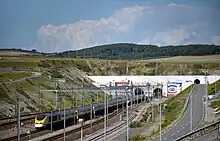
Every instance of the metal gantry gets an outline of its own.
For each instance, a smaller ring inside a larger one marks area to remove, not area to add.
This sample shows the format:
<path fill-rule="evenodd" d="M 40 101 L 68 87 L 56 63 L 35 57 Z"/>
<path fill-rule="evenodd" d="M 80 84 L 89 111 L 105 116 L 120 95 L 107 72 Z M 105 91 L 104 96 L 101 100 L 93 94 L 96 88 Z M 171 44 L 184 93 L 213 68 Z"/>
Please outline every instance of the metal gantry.
<path fill-rule="evenodd" d="M 133 97 L 135 88 L 141 88 L 145 87 L 148 88 L 148 97 L 149 95 L 149 87 L 151 86 L 155 86 L 155 85 L 149 85 L 149 83 L 144 84 L 140 85 L 123 86 L 101 85 L 97 88 L 98 87 L 90 88 L 82 88 L 84 87 L 78 88 L 74 88 L 69 86 L 68 90 L 67 88 L 62 89 L 57 87 L 57 82 L 56 85 L 56 89 L 46 90 L 39 90 L 39 93 L 46 92 L 55 92 L 56 96 L 56 108 L 58 108 L 58 101 L 59 101 L 58 97 L 62 96 L 58 93 L 65 93 L 88 92 L 102 92 L 104 95 L 104 107 L 105 105 L 104 112 L 104 140 L 107 141 L 107 126 L 108 116 L 107 118 L 108 112 L 108 101 L 107 92 L 108 94 L 110 93 L 111 95 L 112 90 L 116 90 L 117 108 L 117 115 L 118 113 L 118 99 L 119 97 L 117 89 L 118 90 L 126 90 L 126 95 L 125 97 L 127 102 L 126 103 L 127 122 L 127 139 L 129 139 L 129 133 L 128 114 L 128 95 L 131 95 L 131 99 Z M 94 110 L 93 107 L 92 94 L 91 96 L 91 105 L 90 118 L 92 121 L 92 115 Z M 77 108 L 76 105 L 76 100 L 74 95 L 74 107 Z M 64 139 L 65 137 L 65 121 L 64 123 Z M 92 129 L 92 122 L 90 122 L 91 129 L 91 133 L 93 132 Z M 141 98 L 143 98 L 142 94 L 143 95 L 144 94 L 142 90 L 141 94 Z M 139 96 L 137 94 L 137 106 L 138 104 L 138 98 Z M 83 106 L 83 100 L 81 96 L 81 101 Z M 132 99 L 131 103 L 131 107 L 132 107 L 133 101 Z M 64 113 L 66 108 L 64 104 Z M 76 123 L 74 117 L 74 124 Z M 98 100 L 98 96 L 96 93 L 97 97 L 97 101 Z M 65 112 L 64 114 L 64 120 L 65 118 Z M 51 128 L 52 130 L 52 125 Z M 65 94 L 64 95 L 65 97 Z M 141 101 L 142 103 L 142 100 Z M 75 112 L 74 113 L 75 115 Z M 78 121 L 78 118 L 77 119 Z"/>

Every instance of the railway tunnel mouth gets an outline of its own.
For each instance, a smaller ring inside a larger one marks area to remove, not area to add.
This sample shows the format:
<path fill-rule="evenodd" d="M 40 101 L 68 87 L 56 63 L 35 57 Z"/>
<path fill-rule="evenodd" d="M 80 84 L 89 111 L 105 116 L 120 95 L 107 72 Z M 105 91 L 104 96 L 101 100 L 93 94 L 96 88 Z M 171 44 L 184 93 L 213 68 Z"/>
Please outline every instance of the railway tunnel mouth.
<path fill-rule="evenodd" d="M 153 95 L 154 93 L 153 97 L 155 98 L 162 97 L 162 89 L 161 88 L 157 88 L 153 90 Z"/>
<path fill-rule="evenodd" d="M 134 92 L 136 96 L 137 95 L 141 95 L 142 94 L 143 95 L 144 94 L 144 90 L 141 88 L 136 88 Z"/>
<path fill-rule="evenodd" d="M 195 79 L 194 82 L 194 84 L 200 84 L 200 80 L 199 79 Z"/>

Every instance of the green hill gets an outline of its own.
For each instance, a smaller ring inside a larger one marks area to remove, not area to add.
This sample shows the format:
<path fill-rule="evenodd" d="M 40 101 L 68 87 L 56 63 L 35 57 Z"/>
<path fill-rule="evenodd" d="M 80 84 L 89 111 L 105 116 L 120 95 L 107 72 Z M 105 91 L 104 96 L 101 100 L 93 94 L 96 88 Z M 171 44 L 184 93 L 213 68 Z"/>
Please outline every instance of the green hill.
<path fill-rule="evenodd" d="M 0 52 L 5 51 L 15 51 L 29 53 L 26 55 L 40 55 L 53 57 L 68 58 L 66 57 L 75 58 L 94 58 L 103 59 L 120 60 L 141 59 L 147 59 L 162 58 L 166 57 L 183 56 L 196 56 L 209 55 L 213 55 L 220 54 L 220 46 L 214 45 L 196 44 L 190 45 L 168 46 L 159 47 L 155 45 L 142 45 L 127 43 L 120 43 L 116 44 L 102 45 L 78 50 L 61 52 L 59 53 L 53 52 L 55 53 L 47 53 L 39 52 L 34 49 L 30 51 L 26 50 L 18 49 L 0 49 Z"/>
<path fill-rule="evenodd" d="M 212 45 L 189 45 L 169 46 L 160 47 L 153 45 L 141 45 L 124 43 L 120 43 L 118 44 L 114 44 L 98 46 L 84 49 L 76 51 L 68 51 L 57 54 L 55 54 L 56 57 L 60 57 L 89 58 L 110 59 L 116 60 L 115 59 L 119 60 L 123 59 L 127 60 L 132 59 L 147 59 L 160 58 L 178 56 L 194 56 L 209 55 L 220 54 L 220 46 Z"/>

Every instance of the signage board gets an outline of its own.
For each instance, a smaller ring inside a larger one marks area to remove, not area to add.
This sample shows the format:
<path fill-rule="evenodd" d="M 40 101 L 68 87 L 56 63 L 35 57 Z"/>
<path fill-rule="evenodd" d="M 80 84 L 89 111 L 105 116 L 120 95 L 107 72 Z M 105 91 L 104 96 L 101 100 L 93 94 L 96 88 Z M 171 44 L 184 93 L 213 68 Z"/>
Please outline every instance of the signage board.
<path fill-rule="evenodd" d="M 167 86 L 167 91 L 168 97 L 169 95 L 174 96 L 181 92 L 182 88 L 182 82 L 178 81 L 168 81 Z"/>

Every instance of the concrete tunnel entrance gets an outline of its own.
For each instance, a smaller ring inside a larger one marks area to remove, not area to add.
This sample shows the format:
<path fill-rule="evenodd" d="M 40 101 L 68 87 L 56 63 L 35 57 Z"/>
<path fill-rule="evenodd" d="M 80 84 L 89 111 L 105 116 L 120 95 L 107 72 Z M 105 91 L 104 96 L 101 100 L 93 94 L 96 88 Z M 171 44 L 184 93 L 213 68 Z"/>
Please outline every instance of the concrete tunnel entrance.
<path fill-rule="evenodd" d="M 194 84 L 200 84 L 200 80 L 199 79 L 195 79 L 194 82 Z"/>
<path fill-rule="evenodd" d="M 136 88 L 134 92 L 136 96 L 137 95 L 141 95 L 142 94 L 143 96 L 144 92 L 143 89 L 140 88 Z"/>
<path fill-rule="evenodd" d="M 162 97 L 162 89 L 161 88 L 157 88 L 153 90 L 154 97 L 157 98 L 159 97 L 157 96 Z"/>

